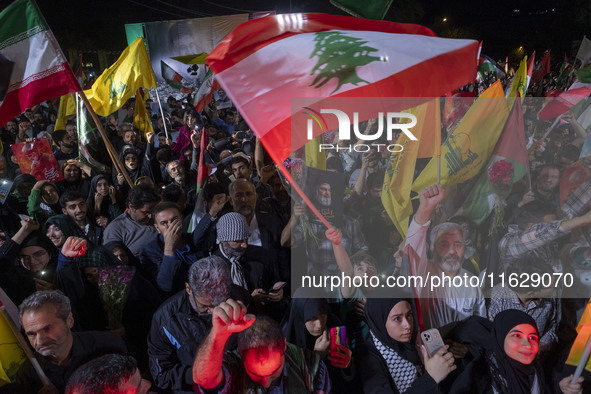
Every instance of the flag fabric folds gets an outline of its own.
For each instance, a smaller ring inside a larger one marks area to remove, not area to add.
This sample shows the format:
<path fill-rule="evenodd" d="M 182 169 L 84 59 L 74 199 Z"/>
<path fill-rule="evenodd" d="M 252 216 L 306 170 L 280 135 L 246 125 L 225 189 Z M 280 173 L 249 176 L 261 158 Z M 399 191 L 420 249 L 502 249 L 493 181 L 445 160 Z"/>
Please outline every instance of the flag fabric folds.
<path fill-rule="evenodd" d="M 392 0 L 330 0 L 331 3 L 338 8 L 356 17 L 370 19 L 383 20 L 387 12 L 391 5 Z"/>
<path fill-rule="evenodd" d="M 566 112 L 577 104 L 583 99 L 591 94 L 591 84 L 582 83 L 576 80 L 567 91 L 561 93 L 557 96 L 547 101 L 539 112 L 538 117 L 543 120 L 548 120 L 553 119 Z"/>
<path fill-rule="evenodd" d="M 591 40 L 590 40 L 585 36 L 584 36 L 579 47 L 578 51 L 576 55 L 576 59 L 580 60 L 581 64 L 577 66 L 578 68 L 585 67 L 591 62 Z"/>
<path fill-rule="evenodd" d="M 144 100 L 139 90 L 136 94 L 136 98 L 133 122 L 133 126 L 138 130 L 142 132 L 145 138 L 147 133 L 154 133 L 153 125 L 147 113 Z"/>
<path fill-rule="evenodd" d="M 220 83 L 259 138 L 275 162 L 280 163 L 293 151 L 307 143 L 305 131 L 291 134 L 291 101 L 293 97 L 315 97 L 317 103 L 328 97 L 437 97 L 474 80 L 476 75 L 478 41 L 437 38 L 430 29 L 421 26 L 322 14 L 284 14 L 255 19 L 242 24 L 236 29 L 208 56 L 207 61 Z M 375 108 L 376 113 L 387 109 Z"/>
<path fill-rule="evenodd" d="M 142 37 L 138 37 L 134 42 L 125 49 L 119 58 L 112 66 L 105 70 L 101 76 L 96 80 L 91 89 L 85 92 L 95 112 L 102 116 L 107 116 L 123 106 L 129 98 L 131 98 L 140 87 L 149 88 L 155 88 L 156 84 L 155 77 L 146 50 L 144 42 Z"/>
<path fill-rule="evenodd" d="M 4 307 L 0 307 L 0 387 L 8 383 L 14 382 L 16 378 L 18 369 L 27 359 L 26 355 L 12 329 L 10 324 L 7 319 L 9 318 Z"/>
<path fill-rule="evenodd" d="M 441 147 L 441 183 L 444 187 L 453 185 L 467 180 L 476 175 L 489 159 L 500 136 L 510 112 L 512 100 L 505 99 L 501 82 L 497 81 L 486 90 L 474 103 L 452 133 L 447 138 Z M 418 192 L 425 187 L 437 183 L 437 160 L 432 159 L 413 183 L 412 190 Z"/>
<path fill-rule="evenodd" d="M 386 169 L 381 200 L 384 207 L 401 236 L 406 237 L 409 221 L 412 210 L 410 195 L 415 168 L 416 158 L 427 158 L 432 157 L 440 153 L 441 145 L 441 120 L 439 99 L 434 99 L 408 111 L 417 117 L 417 126 L 413 127 L 413 133 L 421 144 L 411 141 L 405 133 L 401 133 L 396 143 L 404 147 L 403 151 L 392 153 L 389 159 Z"/>
<path fill-rule="evenodd" d="M 527 80 L 528 69 L 527 64 L 527 55 L 522 60 L 518 69 L 514 76 L 509 89 L 506 97 L 517 97 L 518 92 L 522 101 L 525 97 L 527 86 L 528 81 Z"/>
<path fill-rule="evenodd" d="M 60 102 L 54 130 L 64 130 L 66 125 L 68 116 L 76 114 L 76 107 L 75 100 L 72 94 L 63 95 L 60 99 Z"/>
<path fill-rule="evenodd" d="M 179 73 L 174 70 L 169 66 L 161 59 L 161 70 L 162 76 L 169 85 L 175 89 L 182 90 L 183 86 L 181 82 L 183 78 Z"/>
<path fill-rule="evenodd" d="M 13 62 L 12 72 L 5 98 L 0 103 L 0 126 L 6 124 L 9 120 L 22 113 L 27 109 L 46 100 L 81 90 L 79 85 L 54 36 L 37 6 L 33 0 L 16 0 L 0 13 L 0 51 L 4 57 Z"/>
<path fill-rule="evenodd" d="M 525 139 L 525 134 L 523 114 L 521 104 L 517 99 L 512 111 L 507 121 L 494 151 L 485 168 L 487 169 L 496 162 L 502 160 L 512 163 L 513 173 L 512 182 L 515 183 L 527 174 L 529 164 Z M 460 214 L 468 216 L 479 226 L 488 216 L 492 210 L 495 201 L 495 197 L 491 188 L 487 172 L 483 170 L 483 173 L 471 190 L 462 207 Z"/>
<path fill-rule="evenodd" d="M 578 324 L 577 329 L 577 336 L 571 348 L 566 364 L 574 366 L 578 365 L 581 359 L 586 346 L 587 342 L 591 336 L 591 303 L 588 303 Z M 587 371 L 591 372 L 591 357 L 586 363 L 585 368 Z"/>
<path fill-rule="evenodd" d="M 94 158 L 89 150 L 89 146 L 96 146 L 98 143 L 98 134 L 96 126 L 93 121 L 88 119 L 88 112 L 82 100 L 78 97 L 76 97 L 77 115 L 77 125 L 79 156 L 79 160 L 83 163 L 88 165 L 96 169 L 100 172 L 105 171 L 105 165 L 99 162 Z"/>
<path fill-rule="evenodd" d="M 220 86 L 215 77 L 212 71 L 208 69 L 203 81 L 194 96 L 194 100 L 193 104 L 197 112 L 201 112 L 205 107 L 206 105 L 210 103 L 213 97 L 213 92 L 219 89 Z"/>
<path fill-rule="evenodd" d="M 546 53 L 539 66 L 532 74 L 531 81 L 535 83 L 540 82 L 544 77 L 546 75 L 551 72 L 550 59 L 550 51 L 546 52 Z"/>

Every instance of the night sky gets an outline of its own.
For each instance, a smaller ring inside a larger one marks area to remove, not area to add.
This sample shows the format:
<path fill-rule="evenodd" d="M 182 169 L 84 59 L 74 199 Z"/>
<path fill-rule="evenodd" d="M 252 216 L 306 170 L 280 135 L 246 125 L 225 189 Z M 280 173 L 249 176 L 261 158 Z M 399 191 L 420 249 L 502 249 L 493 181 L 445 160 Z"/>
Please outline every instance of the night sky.
<path fill-rule="evenodd" d="M 548 49 L 552 50 L 553 60 L 561 61 L 565 52 L 570 56 L 576 54 L 577 42 L 586 33 L 591 35 L 591 2 L 587 0 L 509 0 L 482 1 L 466 0 L 446 1 L 424 0 L 394 0 L 386 19 L 399 22 L 416 23 L 430 27 L 440 36 L 477 39 L 484 42 L 483 52 L 496 59 L 504 59 L 507 55 L 514 62 L 536 50 L 538 59 Z M 344 15 L 327 0 L 282 0 L 278 1 L 260 0 L 38 0 L 38 4 L 63 49 L 120 51 L 126 47 L 124 24 L 152 21 L 194 18 L 257 11 L 274 10 L 278 13 L 295 12 L 321 12 Z M 0 0 L 0 10 L 12 2 Z M 522 45 L 523 51 L 517 50 Z"/>

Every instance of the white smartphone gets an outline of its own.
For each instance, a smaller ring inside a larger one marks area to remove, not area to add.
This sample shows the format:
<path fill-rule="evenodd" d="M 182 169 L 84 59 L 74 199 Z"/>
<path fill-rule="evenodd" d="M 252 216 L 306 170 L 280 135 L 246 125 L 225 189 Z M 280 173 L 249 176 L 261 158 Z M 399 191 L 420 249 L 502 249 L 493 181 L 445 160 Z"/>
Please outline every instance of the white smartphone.
<path fill-rule="evenodd" d="M 439 332 L 436 328 L 432 328 L 421 333 L 421 337 L 424 344 L 429 355 L 429 357 L 433 357 L 433 356 L 440 348 L 444 346 L 444 343 L 441 336 Z"/>

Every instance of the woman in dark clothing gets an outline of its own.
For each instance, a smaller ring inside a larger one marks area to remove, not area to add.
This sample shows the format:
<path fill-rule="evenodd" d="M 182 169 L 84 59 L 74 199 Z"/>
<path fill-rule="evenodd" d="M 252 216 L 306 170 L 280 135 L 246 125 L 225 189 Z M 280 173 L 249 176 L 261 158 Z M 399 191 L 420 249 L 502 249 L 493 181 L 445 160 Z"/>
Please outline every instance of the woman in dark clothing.
<path fill-rule="evenodd" d="M 90 186 L 90 191 L 87 200 L 87 205 L 92 217 L 101 227 L 105 227 L 111 221 L 117 217 L 122 213 L 118 199 L 118 195 L 114 187 L 109 180 L 106 175 L 101 174 L 92 178 Z"/>
<path fill-rule="evenodd" d="M 11 207 L 19 214 L 28 215 L 28 211 L 27 207 L 30 195 L 33 188 L 37 181 L 32 175 L 28 174 L 21 174 L 16 177 L 12 186 L 13 191 L 6 200 L 5 204 Z"/>
<path fill-rule="evenodd" d="M 351 351 L 345 346 L 339 346 L 339 351 L 331 346 L 330 329 L 341 325 L 337 317 L 330 312 L 329 305 L 325 298 L 320 298 L 321 294 L 311 294 L 307 288 L 307 295 L 320 297 L 318 298 L 295 298 L 304 295 L 303 289 L 298 289 L 295 293 L 285 318 L 281 326 L 287 341 L 301 348 L 315 351 L 325 361 L 333 386 L 334 392 L 344 392 L 351 391 L 353 380 L 353 372 L 351 366 Z"/>
<path fill-rule="evenodd" d="M 82 169 L 79 167 L 80 163 L 74 160 L 69 160 L 62 165 L 62 172 L 64 176 L 63 180 L 55 182 L 61 196 L 67 190 L 79 191 L 82 196 L 87 196 L 90 189 L 90 184 L 87 178 L 83 178 Z"/>
<path fill-rule="evenodd" d="M 455 368 L 453 355 L 447 351 L 448 345 L 444 346 L 431 357 L 427 355 L 426 350 L 422 349 L 425 364 L 421 363 L 415 342 L 418 331 L 414 319 L 410 302 L 404 299 L 385 299 L 369 298 L 365 306 L 365 315 L 370 331 L 371 338 L 368 342 L 366 348 L 360 351 L 359 364 L 361 379 L 365 393 L 434 393 L 439 392 L 438 384 Z"/>
<path fill-rule="evenodd" d="M 450 392 L 457 393 L 479 393 L 536 394 L 551 393 L 552 391 L 545 383 L 543 370 L 536 358 L 539 348 L 539 337 L 535 320 L 524 312 L 510 309 L 497 314 L 494 321 L 492 332 L 487 343 L 482 344 L 483 349 L 482 356 L 473 361 L 456 380 L 452 386 Z M 572 394 L 583 392 L 582 387 L 583 377 L 579 378 L 576 383 L 571 384 L 572 375 L 561 380 L 559 386 L 562 392 Z"/>
<path fill-rule="evenodd" d="M 21 228 L 0 247 L 0 285 L 16 305 L 20 304 L 24 299 L 36 291 L 43 290 L 57 289 L 57 277 L 56 273 L 57 267 L 58 251 L 50 241 L 39 230 L 39 223 L 29 218 L 21 221 Z"/>
<path fill-rule="evenodd" d="M 120 157 L 127 173 L 134 184 L 140 177 L 147 177 L 154 180 L 154 170 L 152 166 L 156 165 L 157 161 L 153 157 L 153 135 L 146 145 L 146 151 L 143 157 L 139 157 L 137 150 L 130 145 L 123 145 Z M 125 179 L 124 175 L 113 169 L 113 184 L 121 195 L 120 197 L 123 201 L 127 197 L 130 187 Z"/>

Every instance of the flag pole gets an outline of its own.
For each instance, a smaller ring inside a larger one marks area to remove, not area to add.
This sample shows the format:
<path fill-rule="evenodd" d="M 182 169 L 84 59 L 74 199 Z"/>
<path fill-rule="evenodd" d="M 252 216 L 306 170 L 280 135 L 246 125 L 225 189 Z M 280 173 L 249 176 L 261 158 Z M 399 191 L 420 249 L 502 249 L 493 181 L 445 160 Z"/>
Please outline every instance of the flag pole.
<path fill-rule="evenodd" d="M 332 227 L 328 221 L 326 220 L 309 199 L 304 192 L 299 186 L 296 182 L 294 182 L 289 172 L 282 163 L 277 163 L 278 168 L 285 177 L 296 192 L 302 199 L 304 202 L 316 216 L 328 229 Z"/>
<path fill-rule="evenodd" d="M 555 127 L 562 117 L 564 115 L 562 114 L 558 116 L 554 122 L 546 132 L 543 137 L 542 140 L 543 141 L 550 133 Z"/>
<path fill-rule="evenodd" d="M 158 91 L 158 89 L 157 87 L 155 88 L 157 100 L 159 105 L 159 108 L 161 112 L 161 117 L 162 115 L 164 129 L 167 140 L 168 139 L 170 138 L 168 132 L 166 124 L 166 120 L 164 116 L 164 113 L 161 104 L 161 102 Z"/>
<path fill-rule="evenodd" d="M 128 182 L 129 186 L 133 189 L 133 183 L 122 162 L 114 147 L 110 141 L 99 119 L 91 105 L 83 90 L 78 93 L 80 97 L 83 101 L 87 109 L 91 115 L 94 121 L 98 128 L 104 143 L 116 169 L 118 173 L 123 174 L 124 178 Z"/>
<path fill-rule="evenodd" d="M 21 347 L 25 353 L 29 361 L 37 374 L 43 385 L 48 385 L 53 384 L 46 375 L 42 369 L 38 361 L 33 354 L 28 344 L 17 328 L 14 322 L 10 316 L 6 311 L 5 307 L 0 303 L 0 311 L 4 316 L 9 325 L 11 330 L 17 339 Z"/>
<path fill-rule="evenodd" d="M 583 354 L 578 364 L 570 384 L 574 384 L 576 380 L 582 373 L 583 369 L 584 369 L 591 354 L 591 337 L 587 339 L 587 341 Z"/>

